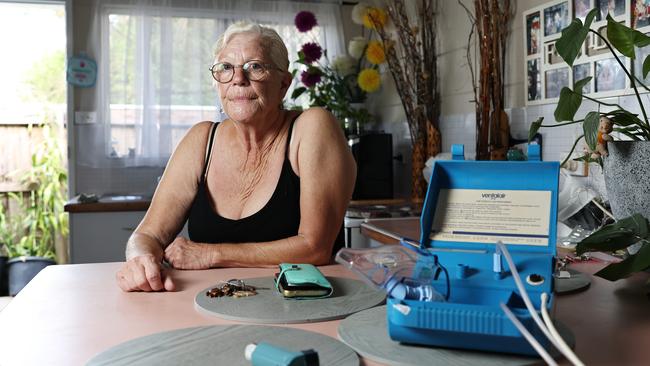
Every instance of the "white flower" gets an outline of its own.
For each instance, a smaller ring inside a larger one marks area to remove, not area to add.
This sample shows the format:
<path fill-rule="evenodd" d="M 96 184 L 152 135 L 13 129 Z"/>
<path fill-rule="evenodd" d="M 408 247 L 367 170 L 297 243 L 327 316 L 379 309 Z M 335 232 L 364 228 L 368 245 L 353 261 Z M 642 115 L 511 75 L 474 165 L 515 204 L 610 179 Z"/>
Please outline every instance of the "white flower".
<path fill-rule="evenodd" d="M 367 44 L 367 40 L 363 37 L 355 37 L 350 40 L 350 41 L 348 45 L 348 52 L 352 57 L 356 59 L 360 59 L 363 55 L 363 53 Z"/>
<path fill-rule="evenodd" d="M 363 16 L 365 15 L 369 5 L 363 2 L 359 2 L 358 4 L 354 6 L 351 12 L 351 16 L 352 20 L 355 24 L 362 25 L 363 23 Z"/>
<path fill-rule="evenodd" d="M 332 69 L 342 76 L 346 76 L 354 73 L 356 67 L 357 61 L 353 58 L 349 56 L 345 55 L 344 56 L 340 56 L 334 59 L 332 63 Z"/>

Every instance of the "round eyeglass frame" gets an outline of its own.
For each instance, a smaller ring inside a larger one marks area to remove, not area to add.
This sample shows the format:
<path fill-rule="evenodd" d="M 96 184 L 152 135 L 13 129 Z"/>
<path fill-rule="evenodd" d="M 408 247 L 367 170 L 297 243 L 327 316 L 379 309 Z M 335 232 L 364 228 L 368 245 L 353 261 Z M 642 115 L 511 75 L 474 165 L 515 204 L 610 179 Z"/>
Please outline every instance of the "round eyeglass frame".
<path fill-rule="evenodd" d="M 270 63 L 264 63 L 257 60 L 250 60 L 241 65 L 233 65 L 229 63 L 225 62 L 221 62 L 213 64 L 209 69 L 212 75 L 213 79 L 220 83 L 226 83 L 230 82 L 234 77 L 236 67 L 237 68 L 242 68 L 244 74 L 249 81 L 261 81 L 265 79 L 268 75 L 267 71 L 272 69 L 281 70 L 281 69 Z M 225 78 L 228 80 L 219 80 L 216 75 L 215 68 L 219 65 L 223 65 L 225 64 L 229 65 L 233 67 L 229 78 Z M 258 78 L 251 78 L 251 74 L 248 69 L 250 68 L 251 64 L 256 64 L 261 65 L 264 69 L 262 75 Z"/>

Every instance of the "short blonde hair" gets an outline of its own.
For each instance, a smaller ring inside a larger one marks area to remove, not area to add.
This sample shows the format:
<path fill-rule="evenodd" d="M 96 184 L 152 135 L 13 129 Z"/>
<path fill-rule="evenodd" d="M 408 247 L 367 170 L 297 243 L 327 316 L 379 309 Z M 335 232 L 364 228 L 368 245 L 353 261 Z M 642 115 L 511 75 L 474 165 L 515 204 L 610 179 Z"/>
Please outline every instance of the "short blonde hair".
<path fill-rule="evenodd" d="M 289 66 L 288 51 L 284 42 L 277 32 L 271 28 L 262 26 L 258 24 L 247 21 L 239 21 L 230 25 L 217 41 L 215 45 L 214 55 L 215 59 L 229 41 L 236 35 L 244 33 L 249 33 L 258 34 L 261 39 L 262 45 L 270 57 L 273 64 L 280 69 L 288 71 Z"/>

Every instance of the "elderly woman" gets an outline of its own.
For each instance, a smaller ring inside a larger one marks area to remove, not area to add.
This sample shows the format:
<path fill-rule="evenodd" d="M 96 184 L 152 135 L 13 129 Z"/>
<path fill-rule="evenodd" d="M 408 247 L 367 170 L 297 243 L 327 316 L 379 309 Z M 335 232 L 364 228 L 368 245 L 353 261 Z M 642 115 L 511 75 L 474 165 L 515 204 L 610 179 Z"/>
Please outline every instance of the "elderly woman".
<path fill-rule="evenodd" d="M 222 105 L 229 118 L 221 123 L 201 122 L 191 128 L 176 148 L 166 168 L 146 215 L 127 243 L 126 262 L 116 274 L 118 284 L 125 291 L 145 291 L 174 290 L 175 286 L 170 276 L 162 270 L 163 259 L 177 269 L 205 269 L 213 267 L 249 267 L 272 266 L 282 262 L 324 264 L 328 262 L 352 192 L 356 174 L 355 164 L 336 119 L 328 111 L 313 107 L 301 113 L 282 109 L 282 101 L 292 81 L 286 46 L 274 30 L 251 23 L 239 22 L 230 26 L 217 42 L 212 75 L 216 81 Z M 175 237 L 188 219 L 189 238 Z"/>

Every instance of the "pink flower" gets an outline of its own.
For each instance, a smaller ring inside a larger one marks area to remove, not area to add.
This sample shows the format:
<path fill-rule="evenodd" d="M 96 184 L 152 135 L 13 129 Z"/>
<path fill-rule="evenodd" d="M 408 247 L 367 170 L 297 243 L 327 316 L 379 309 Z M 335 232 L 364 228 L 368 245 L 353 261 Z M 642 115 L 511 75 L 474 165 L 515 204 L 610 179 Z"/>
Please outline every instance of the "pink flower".
<path fill-rule="evenodd" d="M 307 70 L 302 72 L 300 77 L 301 81 L 306 87 L 311 88 L 321 81 L 321 77 L 322 73 L 320 69 L 313 67 L 311 67 Z"/>
<path fill-rule="evenodd" d="M 303 54 L 304 62 L 310 64 L 320 59 L 322 55 L 322 51 L 321 46 L 316 43 L 311 42 L 303 44 L 302 48 L 300 52 Z"/>
<path fill-rule="evenodd" d="M 315 16 L 312 12 L 306 11 L 302 11 L 296 14 L 294 21 L 297 28 L 300 32 L 306 32 L 310 30 L 317 25 L 317 21 Z"/>

